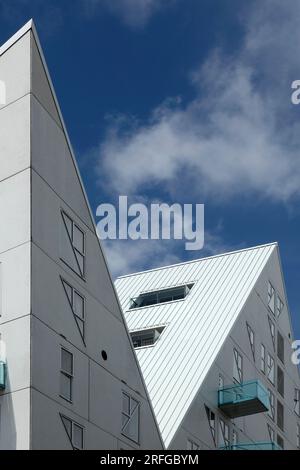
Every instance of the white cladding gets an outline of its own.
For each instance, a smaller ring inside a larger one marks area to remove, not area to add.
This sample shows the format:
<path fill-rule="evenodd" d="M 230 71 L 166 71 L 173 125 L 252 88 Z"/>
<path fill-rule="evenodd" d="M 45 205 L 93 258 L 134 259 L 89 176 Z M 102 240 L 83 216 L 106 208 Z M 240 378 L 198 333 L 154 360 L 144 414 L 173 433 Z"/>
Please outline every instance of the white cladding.
<path fill-rule="evenodd" d="M 262 246 L 143 272 L 122 277 L 116 280 L 117 291 L 130 331 L 161 325 L 167 325 L 162 334 L 153 347 L 147 347 L 136 350 L 140 364 L 164 441 L 166 447 L 168 447 L 206 376 L 216 358 L 273 251 L 277 249 L 277 243 Z M 138 309 L 129 310 L 130 300 L 142 293 L 194 282 L 193 288 L 185 299 Z"/>

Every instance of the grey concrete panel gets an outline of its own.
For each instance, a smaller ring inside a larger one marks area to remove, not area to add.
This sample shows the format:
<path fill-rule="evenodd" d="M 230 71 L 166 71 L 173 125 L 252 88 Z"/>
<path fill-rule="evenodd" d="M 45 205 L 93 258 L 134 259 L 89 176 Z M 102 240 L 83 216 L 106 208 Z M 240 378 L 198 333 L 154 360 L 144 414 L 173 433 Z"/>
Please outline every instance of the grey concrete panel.
<path fill-rule="evenodd" d="M 9 48 L 4 54 L 0 56 L 0 80 L 4 81 L 6 85 L 6 105 L 0 105 L 0 109 L 9 104 L 19 99 L 30 92 L 30 32 L 28 32 L 14 44 L 14 47 Z"/>
<path fill-rule="evenodd" d="M 0 300 L 1 304 L 0 309 L 0 324 L 7 322 L 31 313 L 31 298 L 30 294 L 31 278 L 30 270 L 31 262 L 31 258 L 30 241 L 14 249 L 6 251 L 0 254 L 0 271 L 1 275 L 0 296 Z"/>
<path fill-rule="evenodd" d="M 31 91 L 37 98 L 43 106 L 56 122 L 61 127 L 61 123 L 58 111 L 54 100 L 48 80 L 40 55 L 35 39 L 32 33 L 31 34 Z"/>
<path fill-rule="evenodd" d="M 0 158 L 1 162 L 0 169 L 0 182 L 5 179 L 10 177 L 19 172 L 22 171 L 30 166 L 30 97 L 27 93 L 27 95 L 15 102 L 0 110 Z"/>

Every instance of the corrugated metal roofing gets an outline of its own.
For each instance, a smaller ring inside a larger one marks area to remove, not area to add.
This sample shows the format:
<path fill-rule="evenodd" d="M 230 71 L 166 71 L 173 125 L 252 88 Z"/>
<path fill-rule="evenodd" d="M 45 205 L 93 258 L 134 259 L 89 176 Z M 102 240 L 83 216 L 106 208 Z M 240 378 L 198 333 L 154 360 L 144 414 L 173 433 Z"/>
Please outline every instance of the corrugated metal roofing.
<path fill-rule="evenodd" d="M 276 243 L 253 248 L 134 274 L 118 278 L 116 282 L 116 286 L 122 308 L 130 331 L 160 325 L 167 325 L 158 341 L 153 346 L 136 350 L 139 361 L 159 425 L 165 445 L 168 447 L 221 348 L 269 258 L 277 247 Z M 193 282 L 194 286 L 186 298 L 182 300 L 129 310 L 130 298 L 137 297 L 140 293 Z"/>

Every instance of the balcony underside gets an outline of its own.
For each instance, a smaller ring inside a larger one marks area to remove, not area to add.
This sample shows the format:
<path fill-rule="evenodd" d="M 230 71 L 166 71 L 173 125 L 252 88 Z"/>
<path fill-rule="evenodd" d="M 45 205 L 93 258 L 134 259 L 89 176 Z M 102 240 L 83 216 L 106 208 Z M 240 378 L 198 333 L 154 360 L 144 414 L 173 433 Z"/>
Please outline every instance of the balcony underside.
<path fill-rule="evenodd" d="M 219 407 L 229 418 L 234 418 L 251 415 L 268 411 L 269 409 L 269 399 L 268 392 L 262 384 L 258 380 L 231 385 L 219 390 L 218 394 L 219 402 Z"/>
<path fill-rule="evenodd" d="M 229 418 L 234 418 L 251 415 L 258 413 L 265 412 L 269 409 L 257 398 L 253 398 L 246 401 L 243 401 L 239 403 L 229 403 L 218 406 Z"/>

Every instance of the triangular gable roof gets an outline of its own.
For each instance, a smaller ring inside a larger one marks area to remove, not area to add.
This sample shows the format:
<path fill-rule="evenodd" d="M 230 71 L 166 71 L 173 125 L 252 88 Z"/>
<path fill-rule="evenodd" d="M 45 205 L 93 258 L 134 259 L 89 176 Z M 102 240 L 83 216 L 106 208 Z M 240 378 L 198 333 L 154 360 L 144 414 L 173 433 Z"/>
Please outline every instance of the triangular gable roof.
<path fill-rule="evenodd" d="M 167 325 L 154 347 L 138 349 L 137 354 L 166 448 L 170 444 L 184 417 L 223 345 L 273 251 L 277 249 L 277 243 L 262 246 L 148 271 L 118 278 L 116 284 L 118 294 L 130 331 L 161 325 Z M 137 297 L 140 293 L 194 282 L 194 286 L 187 297 L 183 300 L 128 311 L 130 298 Z"/>
<path fill-rule="evenodd" d="M 53 84 L 47 65 L 39 39 L 38 34 L 33 19 L 31 19 L 0 47 L 0 57 L 29 32 L 32 33 L 37 49 L 46 77 L 51 93 L 57 112 L 61 127 L 69 149 L 71 157 L 79 182 L 91 221 L 91 226 L 96 235 L 97 232 L 94 217 L 84 185 L 81 176 L 73 149 L 59 104 Z M 112 277 L 108 265 L 107 259 L 101 245 L 100 240 L 99 240 L 99 247 L 104 260 L 105 266 L 114 291 L 115 289 Z M 116 292 L 115 295 L 117 299 Z"/>
<path fill-rule="evenodd" d="M 32 36 L 34 40 L 31 52 L 31 66 L 32 66 L 34 58 L 33 54 L 36 54 L 36 65 L 38 68 L 36 71 L 37 75 L 36 77 L 37 81 L 45 79 L 49 88 L 49 90 L 44 87 L 42 91 L 47 94 L 47 97 L 52 97 L 54 106 L 52 109 L 54 115 L 53 117 L 62 129 L 79 182 L 87 207 L 91 222 L 91 227 L 96 236 L 97 234 L 96 227 L 93 214 L 80 173 L 72 146 L 65 124 L 48 68 L 33 20 L 31 19 L 5 43 L 0 48 L 0 57 L 11 48 L 29 32 Z M 122 314 L 122 310 L 117 297 L 116 291 L 108 265 L 106 256 L 102 249 L 101 243 L 97 236 L 96 237 L 102 255 L 109 280 L 113 290 L 121 320 L 124 326 L 125 333 L 129 341 L 130 338 L 126 322 Z M 139 364 L 133 350 L 133 356 L 134 364 L 141 379 L 143 389 L 145 390 L 145 394 L 148 400 L 149 397 L 139 365 Z M 150 402 L 151 413 L 153 416 L 156 428 L 158 428 L 154 413 Z M 42 77 L 44 71 L 46 77 Z M 33 81 L 33 77 L 31 75 L 31 82 Z M 40 59 L 41 64 L 37 63 Z M 34 72 L 31 68 L 31 74 Z M 159 434 L 159 438 L 161 442 L 161 437 Z M 131 345 L 131 341 L 127 344 Z"/>
<path fill-rule="evenodd" d="M 35 41 L 46 76 L 56 108 L 59 118 L 72 158 L 77 174 L 86 202 L 90 215 L 92 222 L 94 223 L 94 219 L 93 215 L 86 192 L 77 163 L 70 139 L 64 121 L 60 107 L 52 81 L 38 36 L 36 28 L 33 19 L 31 19 L 18 31 L 6 42 L 0 47 L 0 56 L 4 54 L 11 47 L 24 36 L 27 32 L 31 31 Z M 95 232 L 96 228 L 94 224 Z"/>

